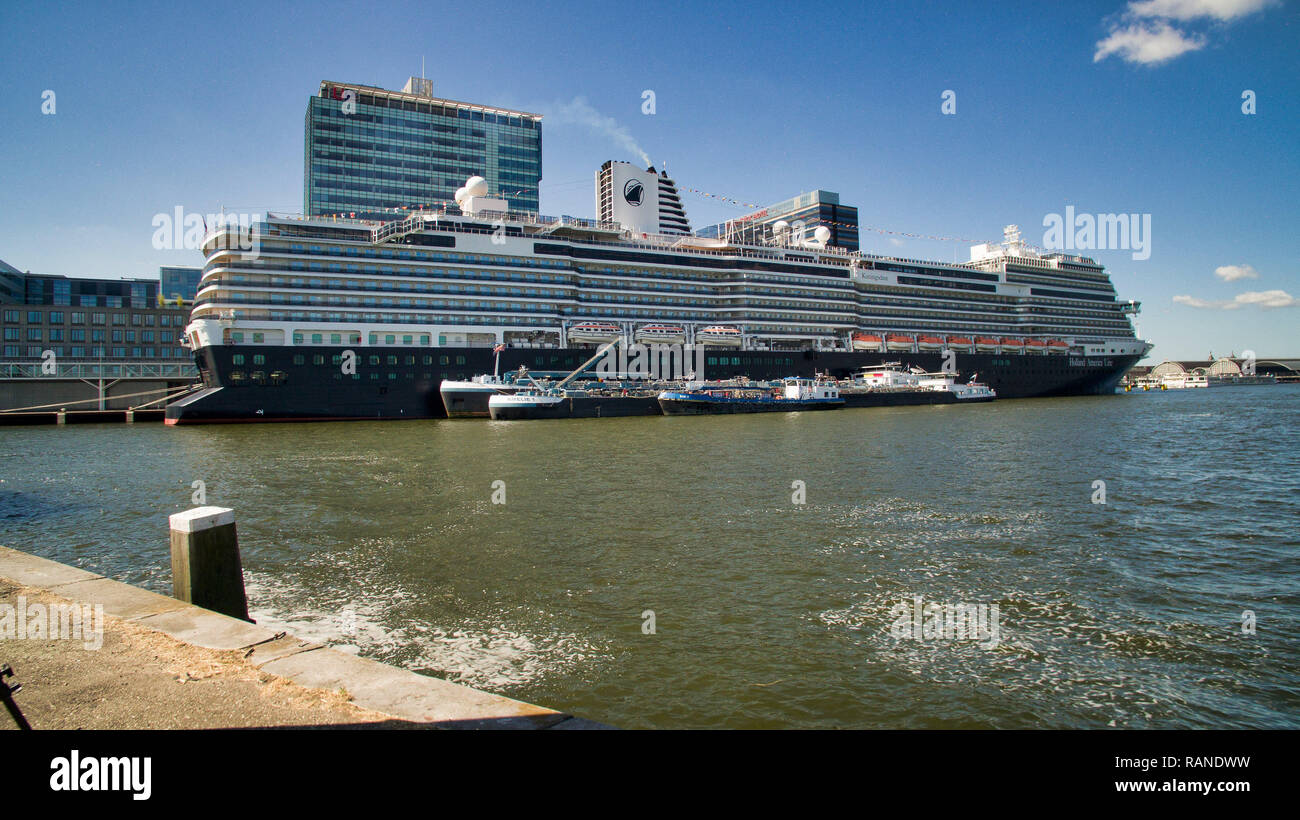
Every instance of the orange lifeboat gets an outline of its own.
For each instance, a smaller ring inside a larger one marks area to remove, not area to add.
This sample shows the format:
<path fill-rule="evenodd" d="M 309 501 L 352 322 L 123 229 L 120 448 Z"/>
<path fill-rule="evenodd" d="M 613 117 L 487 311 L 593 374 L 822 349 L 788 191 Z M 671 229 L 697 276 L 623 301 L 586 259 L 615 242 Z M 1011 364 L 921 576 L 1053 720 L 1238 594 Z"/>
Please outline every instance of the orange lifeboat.
<path fill-rule="evenodd" d="M 1025 340 L 1025 350 L 1028 352 L 1041 353 L 1045 353 L 1047 349 L 1047 344 L 1044 340 L 1033 338 Z"/>
<path fill-rule="evenodd" d="M 914 336 L 898 334 L 889 334 L 886 343 L 888 350 L 895 351 L 912 351 L 916 341 Z"/>
<path fill-rule="evenodd" d="M 939 350 L 943 349 L 944 343 L 942 338 L 937 336 L 923 335 L 918 338 L 918 347 L 922 350 Z"/>
<path fill-rule="evenodd" d="M 995 352 L 1000 348 L 999 339 L 992 337 L 977 337 L 976 342 L 977 350 L 985 352 Z"/>
<path fill-rule="evenodd" d="M 971 338 L 962 336 L 947 336 L 947 344 L 949 348 L 966 349 L 968 350 L 974 346 Z"/>
<path fill-rule="evenodd" d="M 884 341 L 882 337 L 878 335 L 861 332 L 854 332 L 851 336 L 853 350 L 870 351 L 877 352 L 884 349 Z"/>
<path fill-rule="evenodd" d="M 1000 341 L 1002 348 L 1017 351 L 1023 351 L 1024 347 L 1024 342 L 1022 339 L 1009 337 L 1002 337 Z"/>

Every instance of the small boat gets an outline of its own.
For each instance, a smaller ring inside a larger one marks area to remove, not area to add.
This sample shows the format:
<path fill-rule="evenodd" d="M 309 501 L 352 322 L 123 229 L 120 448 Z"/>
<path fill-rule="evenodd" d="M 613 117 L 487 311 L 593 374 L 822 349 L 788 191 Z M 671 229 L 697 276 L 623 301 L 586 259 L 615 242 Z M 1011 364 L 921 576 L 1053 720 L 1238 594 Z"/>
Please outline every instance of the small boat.
<path fill-rule="evenodd" d="M 697 343 L 705 345 L 724 346 L 740 346 L 742 342 L 742 331 L 737 327 L 714 325 L 703 328 L 694 335 Z"/>
<path fill-rule="evenodd" d="M 997 352 L 1000 348 L 1000 344 L 998 339 L 993 337 L 976 337 L 976 347 L 979 352 Z"/>
<path fill-rule="evenodd" d="M 1047 342 L 1041 339 L 1033 338 L 1025 340 L 1024 348 L 1026 352 L 1039 353 L 1046 353 L 1048 347 Z"/>
<path fill-rule="evenodd" d="M 922 405 L 993 401 L 997 394 L 988 386 L 975 381 L 977 374 L 966 384 L 957 384 L 955 374 L 927 372 L 918 368 L 905 369 L 896 361 L 863 369 L 841 385 L 841 395 L 849 408 L 865 407 Z"/>
<path fill-rule="evenodd" d="M 704 415 L 839 409 L 846 403 L 840 396 L 838 385 L 833 381 L 800 377 L 791 377 L 783 380 L 780 387 L 771 390 L 759 389 L 699 389 L 682 392 L 665 390 L 658 395 L 658 402 L 664 415 Z"/>
<path fill-rule="evenodd" d="M 1023 351 L 1024 343 L 1022 339 L 1009 337 L 1002 337 L 1000 342 L 1003 349 L 1016 352 Z"/>
<path fill-rule="evenodd" d="M 1054 354 L 1064 354 L 1069 351 L 1070 345 L 1065 341 L 1057 339 L 1047 341 L 1048 352 Z"/>
<path fill-rule="evenodd" d="M 887 336 L 886 346 L 889 351 L 912 351 L 915 345 L 915 337 L 907 335 L 895 334 L 891 334 Z"/>
<path fill-rule="evenodd" d="M 634 334 L 635 341 L 642 343 L 679 344 L 686 342 L 686 330 L 683 326 L 658 324 L 648 324 L 637 329 Z"/>
<path fill-rule="evenodd" d="M 570 327 L 567 332 L 567 337 L 570 342 L 587 343 L 603 343 L 618 338 L 622 335 L 622 329 L 617 325 L 611 323 L 589 321 L 576 324 Z"/>
<path fill-rule="evenodd" d="M 946 340 L 948 348 L 952 349 L 969 351 L 974 347 L 974 343 L 970 337 L 958 336 L 948 336 Z"/>
<path fill-rule="evenodd" d="M 444 380 L 440 383 L 439 390 L 448 418 L 489 417 L 488 399 L 493 395 L 513 393 L 525 389 L 526 385 L 520 382 L 509 381 L 494 375 L 478 375 L 468 381 L 452 380 Z"/>
<path fill-rule="evenodd" d="M 928 335 L 923 335 L 918 338 L 918 349 L 925 351 L 935 351 L 944 349 L 944 342 L 941 337 Z"/>
<path fill-rule="evenodd" d="M 854 350 L 865 351 L 879 352 L 884 350 L 884 341 L 881 336 L 864 332 L 854 332 L 851 336 L 851 343 Z"/>
<path fill-rule="evenodd" d="M 525 418 L 538 418 L 549 417 L 558 412 L 558 408 L 564 404 L 565 396 L 561 393 L 554 393 L 531 388 L 512 394 L 497 394 L 490 397 L 488 402 L 490 415 L 493 420 Z"/>

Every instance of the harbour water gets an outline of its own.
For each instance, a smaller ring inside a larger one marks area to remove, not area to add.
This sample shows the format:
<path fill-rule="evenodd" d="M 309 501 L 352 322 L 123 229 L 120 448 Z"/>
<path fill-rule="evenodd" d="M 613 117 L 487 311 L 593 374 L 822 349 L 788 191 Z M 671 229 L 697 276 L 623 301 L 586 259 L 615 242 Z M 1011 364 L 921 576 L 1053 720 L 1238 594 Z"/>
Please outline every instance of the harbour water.
<path fill-rule="evenodd" d="M 164 593 L 170 590 L 166 516 L 192 506 L 199 480 L 207 503 L 235 508 L 253 617 L 389 662 L 626 728 L 1095 728 L 1300 727 L 1300 386 L 1288 385 L 802 414 L 520 422 L 449 421 L 165 427 L 157 424 L 0 428 L 0 542 Z M 899 634 L 898 611 L 911 612 L 920 604 L 997 606 L 997 642 Z"/>

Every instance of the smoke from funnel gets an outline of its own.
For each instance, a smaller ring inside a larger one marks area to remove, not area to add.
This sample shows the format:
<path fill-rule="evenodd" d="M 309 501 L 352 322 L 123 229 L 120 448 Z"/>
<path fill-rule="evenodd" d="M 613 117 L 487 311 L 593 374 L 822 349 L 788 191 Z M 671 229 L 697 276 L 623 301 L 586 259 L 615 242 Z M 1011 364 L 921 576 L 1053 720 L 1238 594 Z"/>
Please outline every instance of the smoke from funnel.
<path fill-rule="evenodd" d="M 639 157 L 647 168 L 652 164 L 649 155 L 644 151 L 626 128 L 611 117 L 606 116 L 595 110 L 581 95 L 566 103 L 561 103 L 541 107 L 544 116 L 556 123 L 580 125 L 596 131 L 611 139 L 630 153 Z"/>

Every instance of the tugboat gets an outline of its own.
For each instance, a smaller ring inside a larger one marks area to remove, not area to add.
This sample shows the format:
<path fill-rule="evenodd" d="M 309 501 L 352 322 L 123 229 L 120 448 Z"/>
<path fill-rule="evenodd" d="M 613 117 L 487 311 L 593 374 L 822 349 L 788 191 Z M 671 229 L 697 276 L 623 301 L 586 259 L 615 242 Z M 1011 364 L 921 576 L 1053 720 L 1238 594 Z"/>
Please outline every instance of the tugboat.
<path fill-rule="evenodd" d="M 828 380 L 797 377 L 789 377 L 781 381 L 781 386 L 770 390 L 747 388 L 689 390 L 685 392 L 663 391 L 658 396 L 658 403 L 665 415 L 697 415 L 839 409 L 845 405 L 837 384 Z"/>

